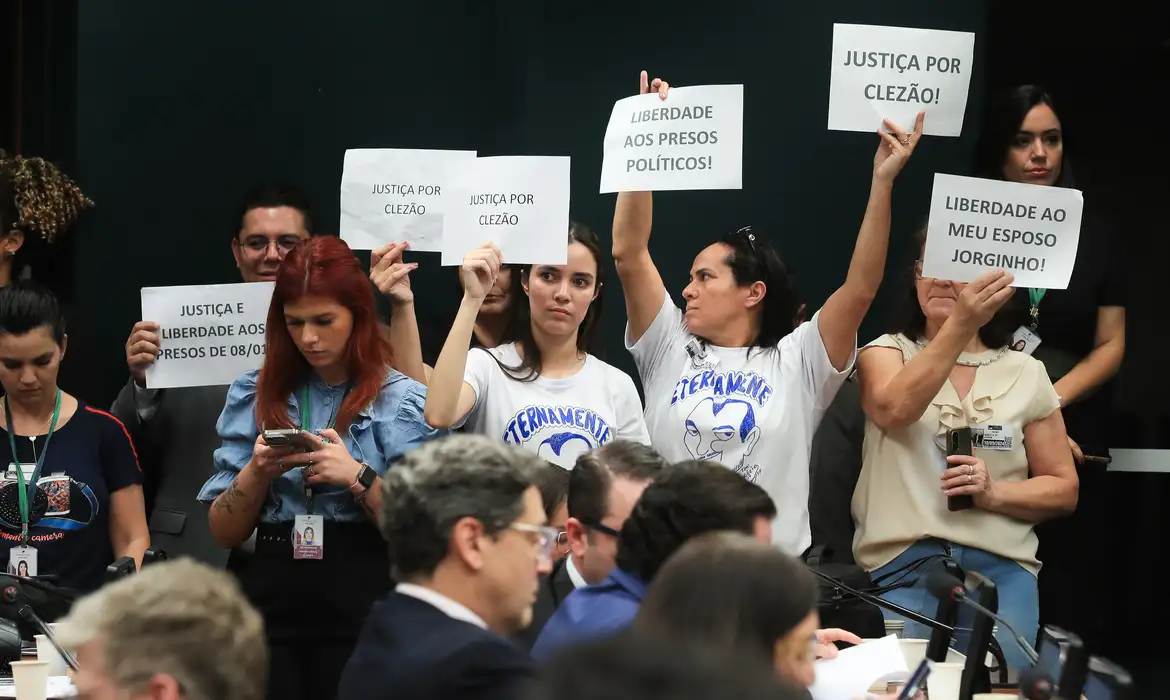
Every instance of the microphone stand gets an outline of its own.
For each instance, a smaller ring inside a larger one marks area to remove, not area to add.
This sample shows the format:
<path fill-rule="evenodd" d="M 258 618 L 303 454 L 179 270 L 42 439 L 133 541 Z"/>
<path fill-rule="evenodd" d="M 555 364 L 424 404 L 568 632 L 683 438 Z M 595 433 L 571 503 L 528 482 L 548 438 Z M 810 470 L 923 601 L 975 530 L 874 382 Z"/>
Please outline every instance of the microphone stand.
<path fill-rule="evenodd" d="M 918 613 L 886 600 L 852 588 L 841 581 L 821 572 L 814 568 L 809 567 L 810 571 L 817 577 L 828 584 L 879 608 L 889 611 L 932 629 L 944 631 L 950 634 L 954 633 L 954 628 L 922 615 Z"/>

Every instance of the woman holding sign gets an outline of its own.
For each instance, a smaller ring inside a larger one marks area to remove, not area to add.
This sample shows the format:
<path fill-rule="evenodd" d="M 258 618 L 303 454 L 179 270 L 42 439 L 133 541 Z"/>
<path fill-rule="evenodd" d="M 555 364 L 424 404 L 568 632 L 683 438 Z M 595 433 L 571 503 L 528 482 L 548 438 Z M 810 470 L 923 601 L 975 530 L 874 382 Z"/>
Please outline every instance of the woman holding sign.
<path fill-rule="evenodd" d="M 654 448 L 669 460 L 714 459 L 763 487 L 777 503 L 779 515 L 773 529 L 776 544 L 791 555 L 800 555 L 811 543 L 807 512 L 810 444 L 821 417 L 852 368 L 858 329 L 882 280 L 890 227 L 890 199 L 894 179 L 908 160 L 921 137 L 923 114 L 919 114 L 913 131 L 908 133 L 887 121 L 891 133 L 881 133 L 874 164 L 869 200 L 845 283 L 810 320 L 793 330 L 797 309 L 788 273 L 777 252 L 748 227 L 722 237 L 697 255 L 684 293 L 686 311 L 676 308 L 649 253 L 653 200 L 650 192 L 623 192 L 618 195 L 613 226 L 613 253 L 625 295 L 628 319 L 626 343 L 635 359 L 645 387 L 646 416 Z M 658 79 L 649 84 L 645 72 L 641 74 L 641 93 L 656 92 L 665 101 L 670 86 Z"/>
<path fill-rule="evenodd" d="M 228 560 L 252 602 L 263 613 L 271 655 L 269 696 L 280 698 L 333 698 L 339 678 L 372 603 L 390 590 L 389 561 L 376 522 L 381 497 L 380 478 L 395 458 L 422 442 L 442 435 L 423 421 L 426 388 L 392 369 L 389 339 L 380 326 L 371 287 L 359 263 L 345 243 L 335 237 L 319 237 L 299 243 L 280 263 L 267 322 L 267 353 L 263 369 L 245 374 L 233 383 L 217 427 L 223 444 L 213 455 L 217 472 L 203 487 L 198 500 L 210 504 L 210 531 L 223 548 L 235 548 L 257 532 L 255 554 Z"/>
<path fill-rule="evenodd" d="M 579 223 L 569 222 L 567 265 L 522 266 L 516 271 L 519 287 L 528 298 L 512 304 L 507 342 L 491 350 L 468 349 L 480 307 L 496 283 L 502 262 L 499 250 L 490 243 L 466 255 L 463 262 L 464 298 L 430 380 L 425 416 L 433 427 L 458 427 L 467 423 L 468 430 L 524 447 L 565 469 L 572 469 L 579 454 L 619 438 L 649 444 L 637 391 L 630 376 L 586 352 L 599 319 L 603 287 L 600 246 L 594 233 Z"/>
<path fill-rule="evenodd" d="M 999 612 L 1026 640 L 1036 638 L 1038 607 L 1035 523 L 1069 513 L 1077 504 L 1078 484 L 1057 397 L 1040 361 L 1009 349 L 1014 326 L 1012 310 L 1005 307 L 1013 295 L 1011 274 L 996 270 L 969 284 L 923 277 L 917 261 L 902 332 L 880 337 L 858 354 L 861 401 L 866 417 L 862 470 L 851 503 L 855 522 L 854 557 L 880 587 L 903 585 L 883 597 L 930 617 L 939 604 L 928 592 L 927 577 L 947 559 L 993 580 L 999 591 Z M 1013 641 L 1014 634 L 1001 626 L 997 634 L 1010 667 L 1019 670 L 1031 664 Z M 926 639 L 930 631 L 906 621 L 905 637 Z"/>
<path fill-rule="evenodd" d="M 0 537 L 4 542 L 8 569 L 33 576 L 56 575 L 60 585 L 86 593 L 102 586 L 107 565 L 126 555 L 140 563 L 149 541 L 137 455 L 124 426 L 115 418 L 88 405 L 58 388 L 58 374 L 67 344 L 64 319 L 55 298 L 45 290 L 20 282 L 0 290 L 0 378 L 4 391 L 0 424 L 6 435 L 0 439 Z"/>
<path fill-rule="evenodd" d="M 1110 581 L 1117 573 L 1104 560 L 1114 552 L 1107 523 L 1111 522 L 1106 458 L 1109 453 L 1109 428 L 1112 423 L 1111 382 L 1124 358 L 1126 317 L 1123 261 L 1114 231 L 1090 213 L 1087 200 L 1076 259 L 1067 290 L 1019 289 L 1016 302 L 1019 309 L 1017 339 L 1025 341 L 1024 351 L 1042 361 L 1060 399 L 1071 447 L 1084 488 L 1076 513 L 1040 527 L 1040 558 L 1046 563 L 1041 585 L 1045 621 L 1077 631 L 1091 644 L 1107 637 L 1107 616 L 1083 604 L 1086 597 L 1109 600 Z M 1010 90 L 991 103 L 977 152 L 979 176 L 1042 186 L 1076 188 L 1066 154 L 1063 128 L 1051 97 L 1039 86 L 1025 85 Z M 1073 592 L 1064 583 L 1074 576 L 1082 584 Z"/>

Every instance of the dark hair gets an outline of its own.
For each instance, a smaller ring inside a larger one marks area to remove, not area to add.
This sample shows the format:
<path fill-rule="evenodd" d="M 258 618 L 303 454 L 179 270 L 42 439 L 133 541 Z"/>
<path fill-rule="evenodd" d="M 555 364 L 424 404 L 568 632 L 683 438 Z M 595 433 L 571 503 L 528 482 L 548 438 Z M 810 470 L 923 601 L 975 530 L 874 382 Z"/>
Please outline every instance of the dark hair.
<path fill-rule="evenodd" d="M 66 323 L 57 300 L 53 294 L 43 287 L 35 283 L 26 281 L 18 281 L 0 290 L 0 334 L 19 336 L 27 334 L 40 327 L 48 327 L 55 342 L 59 345 L 64 342 L 66 331 Z"/>
<path fill-rule="evenodd" d="M 1051 108 L 1059 120 L 1059 113 L 1051 96 L 1041 85 L 1020 85 L 998 94 L 987 104 L 984 121 L 975 152 L 975 173 L 980 178 L 1002 180 L 1005 158 L 1028 113 L 1038 105 L 1045 105 Z M 1054 185 L 1061 187 L 1076 187 L 1068 156 L 1066 152 L 1062 157 L 1061 171 Z"/>
<path fill-rule="evenodd" d="M 926 318 L 918 299 L 916 267 L 924 249 L 928 230 L 924 227 L 914 234 L 916 258 L 910 270 L 910 282 L 899 331 L 912 341 L 916 342 L 924 338 Z M 1010 344 L 1014 333 L 1021 323 L 1020 313 L 1014 294 L 996 313 L 989 322 L 979 329 L 978 334 L 981 342 L 989 348 L 1001 348 Z"/>
<path fill-rule="evenodd" d="M 537 486 L 540 493 L 546 518 L 551 521 L 558 510 L 566 501 L 571 471 L 550 462 L 546 462 L 544 468 L 539 471 L 537 477 Z"/>
<path fill-rule="evenodd" d="M 752 535 L 757 517 L 775 518 L 777 511 L 774 502 L 764 490 L 718 462 L 688 461 L 668 467 L 644 492 L 620 532 L 615 563 L 617 567 L 649 583 L 666 560 L 688 540 L 706 532 L 729 530 Z"/>
<path fill-rule="evenodd" d="M 530 300 L 522 298 L 519 292 L 509 291 L 512 295 L 508 308 L 508 319 L 501 343 L 515 342 L 524 351 L 520 364 L 515 366 L 506 365 L 493 356 L 506 375 L 518 381 L 534 381 L 542 372 L 542 356 L 532 331 Z M 570 220 L 568 228 L 568 244 L 580 243 L 588 249 L 596 262 L 597 272 L 595 280 L 596 297 L 592 301 L 578 329 L 577 348 L 579 352 L 589 352 L 594 344 L 598 319 L 601 313 L 604 297 L 604 260 L 598 238 L 593 231 L 581 223 Z M 516 268 L 516 274 L 512 282 L 513 289 L 522 287 L 522 281 L 527 279 L 533 266 L 523 265 Z"/>
<path fill-rule="evenodd" d="M 818 588 L 811 572 L 798 560 L 749 536 L 730 531 L 704 534 L 689 541 L 667 562 L 649 587 L 638 612 L 635 626 L 673 637 L 705 641 L 721 648 L 759 657 L 762 662 L 771 662 L 776 644 L 818 607 Z"/>
<path fill-rule="evenodd" d="M 314 226 L 309 196 L 305 192 L 296 186 L 285 184 L 267 184 L 253 187 L 245 193 L 237 219 L 237 223 L 232 239 L 238 238 L 245 217 L 250 211 L 260 208 L 269 208 L 288 207 L 296 210 L 302 215 L 305 229 L 309 234 L 314 234 Z"/>
<path fill-rule="evenodd" d="M 408 452 L 382 479 L 383 502 L 380 522 L 383 535 L 387 541 L 393 577 L 400 582 L 432 575 L 436 567 L 449 555 L 452 530 L 462 518 L 472 518 L 481 523 L 485 533 L 491 537 L 504 530 L 523 513 L 525 492 L 536 484 L 543 461 L 532 452 L 478 435 L 458 434 L 424 444 Z"/>
<path fill-rule="evenodd" d="M 766 291 L 761 307 L 758 333 L 751 346 L 762 349 L 773 348 L 793 330 L 793 323 L 799 307 L 799 299 L 794 287 L 794 282 L 784 261 L 772 245 L 749 226 L 732 233 L 723 235 L 718 241 L 729 249 L 724 262 L 731 270 L 736 283 L 743 288 L 758 281 L 765 285 Z"/>
<path fill-rule="evenodd" d="M 641 631 L 629 630 L 616 635 L 568 646 L 555 652 L 525 693 L 521 700 L 710 700 L 715 697 L 742 700 L 809 700 L 808 691 L 778 677 L 771 665 L 739 657 L 730 651 L 684 639 L 670 638 Z"/>
<path fill-rule="evenodd" d="M 660 475 L 667 466 L 667 462 L 652 447 L 626 440 L 614 440 L 594 450 L 581 454 L 577 459 L 573 470 L 569 473 L 568 490 L 568 507 L 569 515 L 587 524 L 600 522 L 609 512 L 609 492 L 615 476 L 638 481 L 651 481 Z"/>

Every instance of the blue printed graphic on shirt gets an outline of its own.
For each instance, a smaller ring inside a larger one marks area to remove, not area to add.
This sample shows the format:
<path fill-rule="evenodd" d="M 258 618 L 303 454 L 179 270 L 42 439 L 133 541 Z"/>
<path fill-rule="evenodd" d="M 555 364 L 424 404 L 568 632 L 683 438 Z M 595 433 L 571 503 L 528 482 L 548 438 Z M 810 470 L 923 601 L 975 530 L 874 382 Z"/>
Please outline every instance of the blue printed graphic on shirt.
<path fill-rule="evenodd" d="M 760 413 L 774 392 L 768 381 L 753 372 L 705 370 L 684 376 L 676 385 L 670 404 L 691 399 L 699 399 L 684 418 L 683 442 L 693 459 L 714 460 L 732 469 L 754 483 L 760 475 L 761 466 L 751 458 L 763 436 Z"/>
<path fill-rule="evenodd" d="M 540 456 L 549 461 L 570 469 L 579 455 L 609 442 L 613 436 L 613 429 L 607 421 L 591 409 L 565 405 L 546 406 L 528 406 L 516 412 L 508 422 L 502 436 L 503 442 L 533 449 Z"/>

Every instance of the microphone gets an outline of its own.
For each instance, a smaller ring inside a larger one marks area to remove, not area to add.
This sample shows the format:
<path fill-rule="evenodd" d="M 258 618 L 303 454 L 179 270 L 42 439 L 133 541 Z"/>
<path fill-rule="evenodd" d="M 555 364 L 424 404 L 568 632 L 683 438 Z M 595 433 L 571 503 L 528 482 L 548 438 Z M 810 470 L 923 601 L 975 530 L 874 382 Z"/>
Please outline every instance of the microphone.
<path fill-rule="evenodd" d="M 841 581 L 821 572 L 815 568 L 809 567 L 810 571 L 816 576 L 830 585 L 856 597 L 869 604 L 889 611 L 932 629 L 944 631 L 949 634 L 954 634 L 954 628 L 874 595 L 854 589 L 845 584 Z"/>
<path fill-rule="evenodd" d="M 1035 665 L 1040 657 L 1028 641 L 1021 635 L 1005 620 L 997 614 L 970 599 L 966 588 L 959 580 L 944 572 L 936 569 L 927 576 L 926 583 L 927 590 L 936 598 L 953 600 L 970 607 L 1001 625 L 1012 634 L 1016 643 L 1028 658 L 1030 664 Z"/>
<path fill-rule="evenodd" d="M 12 581 L 5 581 L 6 585 L 0 591 L 0 599 L 3 603 L 5 608 L 15 608 L 18 616 L 26 621 L 45 637 L 73 671 L 78 671 L 78 663 L 76 657 L 60 644 L 52 630 L 34 610 L 26 598 L 20 582 L 28 579 L 21 577 L 5 576 Z"/>
<path fill-rule="evenodd" d="M 1052 681 L 1042 669 L 1034 666 L 1023 670 L 1019 676 L 1019 683 L 1020 697 L 1030 700 L 1053 700 L 1054 696 L 1054 686 Z"/>

